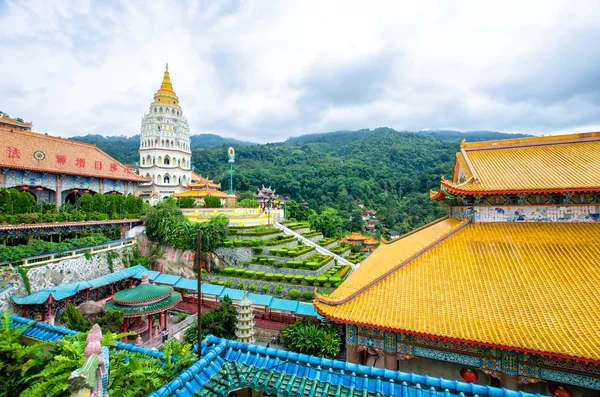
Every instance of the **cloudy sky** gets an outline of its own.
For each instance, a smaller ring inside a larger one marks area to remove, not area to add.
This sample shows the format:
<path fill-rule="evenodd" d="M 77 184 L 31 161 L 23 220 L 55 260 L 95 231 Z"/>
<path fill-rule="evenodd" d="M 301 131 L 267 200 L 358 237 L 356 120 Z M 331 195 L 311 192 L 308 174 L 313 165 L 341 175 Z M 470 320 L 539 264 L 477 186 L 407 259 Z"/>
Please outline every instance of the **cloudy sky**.
<path fill-rule="evenodd" d="M 488 130 L 542 134 L 600 129 L 600 2 L 596 1 L 359 1 L 191 1 L 154 1 L 0 0 L 0 111 L 34 122 L 37 131 L 64 136 L 92 134 L 135 135 L 157 89 L 168 61 L 174 87 L 194 134 L 208 133 L 260 142 L 275 141 L 307 133 L 386 126 L 401 130 L 435 129 Z"/>

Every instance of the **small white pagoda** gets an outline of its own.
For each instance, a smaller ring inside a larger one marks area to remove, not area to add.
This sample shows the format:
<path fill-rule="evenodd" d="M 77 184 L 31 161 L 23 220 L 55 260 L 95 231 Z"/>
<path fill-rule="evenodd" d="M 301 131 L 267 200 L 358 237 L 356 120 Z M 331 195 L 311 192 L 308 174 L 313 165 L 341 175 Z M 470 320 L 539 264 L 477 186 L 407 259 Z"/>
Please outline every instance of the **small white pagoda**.
<path fill-rule="evenodd" d="M 246 343 L 255 343 L 255 334 L 253 316 L 253 311 L 252 302 L 247 296 L 245 292 L 243 297 L 240 301 L 238 307 L 237 314 L 237 318 L 236 327 L 237 325 L 236 336 L 237 340 Z"/>

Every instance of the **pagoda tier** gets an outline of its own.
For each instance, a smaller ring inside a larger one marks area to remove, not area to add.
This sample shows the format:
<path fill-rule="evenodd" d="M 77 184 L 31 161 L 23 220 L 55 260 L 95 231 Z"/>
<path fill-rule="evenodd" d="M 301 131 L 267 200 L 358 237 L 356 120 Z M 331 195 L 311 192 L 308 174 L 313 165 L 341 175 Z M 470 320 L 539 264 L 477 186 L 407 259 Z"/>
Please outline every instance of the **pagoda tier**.
<path fill-rule="evenodd" d="M 236 337 L 239 341 L 247 343 L 254 343 L 255 339 L 254 335 L 255 335 L 253 316 L 253 310 L 252 303 L 244 292 L 244 295 L 238 306 L 236 318 L 237 318 L 236 327 Z"/>

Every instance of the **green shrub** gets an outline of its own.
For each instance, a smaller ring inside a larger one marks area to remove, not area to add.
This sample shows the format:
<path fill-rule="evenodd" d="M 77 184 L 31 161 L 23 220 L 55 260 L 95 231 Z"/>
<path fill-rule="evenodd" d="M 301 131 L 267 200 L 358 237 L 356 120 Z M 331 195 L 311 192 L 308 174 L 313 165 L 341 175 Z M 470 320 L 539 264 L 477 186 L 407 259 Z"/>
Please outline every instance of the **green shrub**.
<path fill-rule="evenodd" d="M 259 257 L 258 259 L 261 264 L 263 264 L 267 262 L 267 258 L 265 257 Z"/>
<path fill-rule="evenodd" d="M 268 285 L 264 285 L 261 288 L 261 289 L 265 295 L 266 294 L 269 292 L 270 288 L 270 286 Z"/>
<path fill-rule="evenodd" d="M 235 247 L 241 247 L 242 245 L 242 240 L 234 240 L 233 242 Z"/>
<path fill-rule="evenodd" d="M 244 282 L 240 281 L 237 285 L 237 289 L 241 289 L 241 290 L 245 289 L 245 286 Z"/>
<path fill-rule="evenodd" d="M 272 273 L 266 273 L 264 277 L 265 279 L 265 280 L 269 281 L 273 279 L 274 278 L 274 274 Z"/>
<path fill-rule="evenodd" d="M 270 254 L 273 255 L 278 255 L 280 251 L 279 249 L 273 248 L 271 249 L 269 249 Z"/>
<path fill-rule="evenodd" d="M 328 281 L 328 277 L 324 276 L 320 276 L 316 278 L 316 282 L 320 285 L 322 286 Z"/>
<path fill-rule="evenodd" d="M 301 292 L 299 290 L 295 289 L 291 289 L 288 293 L 288 297 L 291 299 L 297 299 L 301 296 Z"/>
<path fill-rule="evenodd" d="M 235 275 L 239 277 L 243 276 L 246 270 L 242 268 L 236 268 L 235 271 Z"/>
<path fill-rule="evenodd" d="M 298 256 L 298 251 L 296 250 L 291 250 L 287 251 L 287 256 L 290 257 L 294 257 Z"/>
<path fill-rule="evenodd" d="M 248 289 L 251 293 L 252 292 L 256 291 L 257 287 L 256 284 L 252 283 L 254 284 L 250 284 L 248 287 Z"/>
<path fill-rule="evenodd" d="M 283 280 L 284 276 L 283 274 L 279 273 L 278 273 L 274 275 L 274 280 L 279 281 Z"/>
<path fill-rule="evenodd" d="M 304 280 L 304 276 L 302 275 L 297 275 L 294 277 L 294 281 L 298 283 L 300 283 Z"/>
<path fill-rule="evenodd" d="M 267 262 L 269 265 L 273 265 L 275 262 L 275 258 L 267 258 Z"/>
<path fill-rule="evenodd" d="M 308 262 L 304 265 L 310 270 L 316 270 L 320 268 L 322 266 L 319 263 L 315 262 Z"/>
<path fill-rule="evenodd" d="M 230 280 L 228 280 L 223 283 L 223 284 L 225 287 L 230 288 L 232 285 L 232 281 Z"/>
<path fill-rule="evenodd" d="M 255 273 L 254 271 L 250 270 L 246 270 L 244 273 L 244 277 L 249 278 L 253 278 L 253 277 Z"/>
<path fill-rule="evenodd" d="M 332 276 L 334 277 L 329 277 L 328 281 L 330 282 L 328 283 L 334 284 L 339 283 L 341 282 L 341 278 L 337 276 Z"/>
<path fill-rule="evenodd" d="M 258 257 L 252 257 L 251 261 L 249 262 L 252 263 L 258 263 Z"/>
<path fill-rule="evenodd" d="M 301 261 L 288 261 L 287 263 L 287 267 L 294 268 L 298 268 L 304 263 Z"/>
<path fill-rule="evenodd" d="M 317 278 L 318 277 L 312 276 L 307 276 L 304 278 L 306 282 L 310 285 L 312 285 L 316 282 Z"/>
<path fill-rule="evenodd" d="M 223 273 L 228 276 L 229 276 L 233 275 L 236 269 L 232 267 L 228 267 L 223 269 Z"/>
<path fill-rule="evenodd" d="M 275 289 L 275 293 L 277 296 L 281 296 L 283 294 L 283 290 L 281 286 L 277 286 Z"/>
<path fill-rule="evenodd" d="M 225 247 L 229 247 L 233 246 L 233 241 L 229 240 L 225 240 L 224 242 L 223 240 L 223 246 Z"/>
<path fill-rule="evenodd" d="M 310 301 L 314 299 L 314 297 L 313 293 L 309 291 L 306 291 L 302 293 L 303 300 L 304 299 Z"/>
<path fill-rule="evenodd" d="M 292 274 L 285 274 L 284 276 L 284 280 L 287 282 L 291 282 L 294 278 L 294 275 Z"/>
<path fill-rule="evenodd" d="M 263 271 L 259 271 L 255 273 L 256 280 L 257 279 L 263 279 L 265 275 L 265 272 Z"/>

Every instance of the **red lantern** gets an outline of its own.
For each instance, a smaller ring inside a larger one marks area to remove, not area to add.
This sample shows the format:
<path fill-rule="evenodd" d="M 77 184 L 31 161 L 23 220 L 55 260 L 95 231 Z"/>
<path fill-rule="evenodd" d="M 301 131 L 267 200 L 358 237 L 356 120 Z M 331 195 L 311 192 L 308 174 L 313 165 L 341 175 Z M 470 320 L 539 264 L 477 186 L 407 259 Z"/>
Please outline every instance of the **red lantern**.
<path fill-rule="evenodd" d="M 478 376 L 477 372 L 473 371 L 472 369 L 466 368 L 461 368 L 460 373 L 461 377 L 467 382 L 475 382 L 478 380 Z"/>
<path fill-rule="evenodd" d="M 28 187 L 27 186 L 23 186 L 19 189 L 22 191 L 27 191 L 28 189 Z"/>
<path fill-rule="evenodd" d="M 573 393 L 568 389 L 562 386 L 558 385 L 551 385 L 549 388 L 550 394 L 556 397 L 573 397 Z"/>
<path fill-rule="evenodd" d="M 84 192 L 83 190 L 84 194 L 88 194 L 89 192 L 89 190 L 84 190 Z"/>
<path fill-rule="evenodd" d="M 35 190 L 38 192 L 40 192 L 44 189 L 41 187 L 36 187 Z"/>
<path fill-rule="evenodd" d="M 73 189 L 73 193 L 76 194 L 80 191 L 77 189 Z"/>

